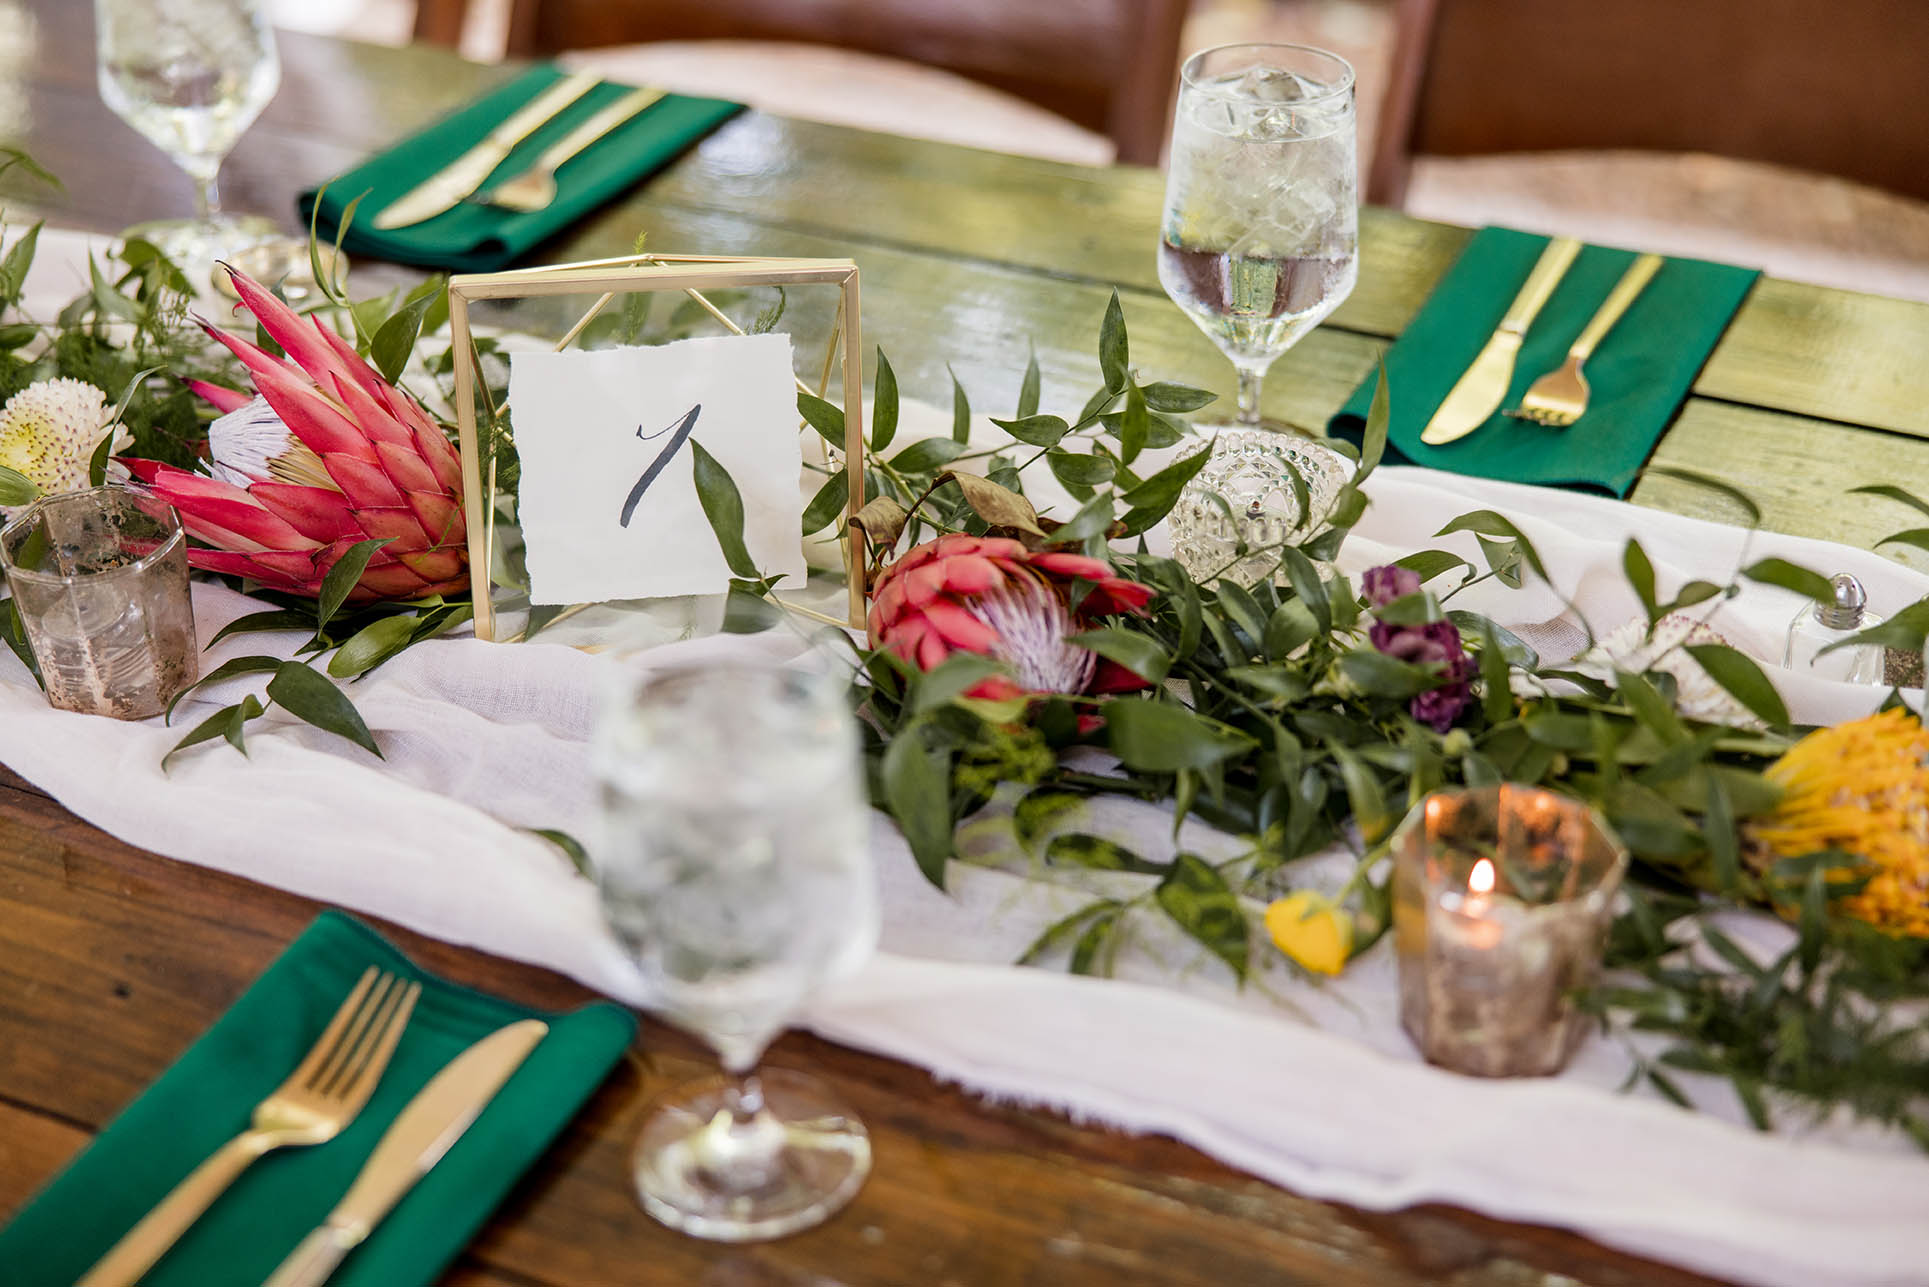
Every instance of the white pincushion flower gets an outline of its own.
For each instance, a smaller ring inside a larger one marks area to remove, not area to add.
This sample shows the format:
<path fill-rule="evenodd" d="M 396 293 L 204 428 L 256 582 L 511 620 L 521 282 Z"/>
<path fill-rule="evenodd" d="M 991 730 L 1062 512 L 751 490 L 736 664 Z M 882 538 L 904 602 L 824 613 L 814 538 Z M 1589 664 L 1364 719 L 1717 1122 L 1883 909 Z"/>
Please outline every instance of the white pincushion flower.
<path fill-rule="evenodd" d="M 1675 684 L 1675 710 L 1686 719 L 1757 730 L 1765 726 L 1707 674 L 1685 646 L 1729 642 L 1704 623 L 1675 612 L 1662 617 L 1650 636 L 1645 618 L 1635 618 L 1604 637 L 1574 662 L 1574 669 L 1611 683 L 1617 670 L 1637 674 L 1653 671 L 1671 676 Z"/>
<path fill-rule="evenodd" d="M 68 378 L 42 380 L 16 393 L 0 410 L 0 464 L 25 476 L 47 495 L 84 489 L 89 485 L 89 467 L 105 431 L 109 431 L 111 410 L 102 391 L 90 383 Z"/>

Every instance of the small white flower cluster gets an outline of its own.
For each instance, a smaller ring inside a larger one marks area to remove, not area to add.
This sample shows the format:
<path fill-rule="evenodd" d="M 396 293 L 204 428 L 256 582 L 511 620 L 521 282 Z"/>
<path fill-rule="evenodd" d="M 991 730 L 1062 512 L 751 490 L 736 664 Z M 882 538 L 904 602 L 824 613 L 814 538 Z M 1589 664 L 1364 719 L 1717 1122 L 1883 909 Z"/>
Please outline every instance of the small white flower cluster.
<path fill-rule="evenodd" d="M 1639 674 L 1651 671 L 1670 675 L 1676 684 L 1676 711 L 1686 719 L 1759 730 L 1764 725 L 1707 674 L 1705 670 L 1686 649 L 1686 645 L 1725 644 L 1729 641 L 1704 623 L 1676 612 L 1662 617 L 1650 636 L 1645 618 L 1635 618 L 1605 636 L 1573 662 L 1575 669 L 1611 683 L 1617 671 Z"/>

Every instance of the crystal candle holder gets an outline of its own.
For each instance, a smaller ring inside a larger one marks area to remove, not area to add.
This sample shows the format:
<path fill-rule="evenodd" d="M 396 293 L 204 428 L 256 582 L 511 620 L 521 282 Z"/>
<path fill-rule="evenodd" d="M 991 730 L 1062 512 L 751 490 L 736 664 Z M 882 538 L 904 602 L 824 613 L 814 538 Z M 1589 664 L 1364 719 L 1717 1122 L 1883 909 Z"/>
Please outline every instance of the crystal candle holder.
<path fill-rule="evenodd" d="M 1614 898 L 1628 863 L 1627 851 L 1597 814 L 1582 802 L 1539 788 L 1505 785 L 1432 794 L 1418 805 L 1394 835 L 1394 916 L 1403 1026 L 1428 1061 L 1461 1073 L 1492 1077 L 1552 1075 L 1562 1068 L 1584 1035 L 1586 1022 L 1573 997 L 1598 971 Z"/>
<path fill-rule="evenodd" d="M 161 714 L 171 699 L 198 678 L 198 658 L 184 533 L 172 508 L 121 486 L 106 486 L 39 500 L 0 529 L 0 560 L 50 703 L 60 709 L 132 720 Z"/>

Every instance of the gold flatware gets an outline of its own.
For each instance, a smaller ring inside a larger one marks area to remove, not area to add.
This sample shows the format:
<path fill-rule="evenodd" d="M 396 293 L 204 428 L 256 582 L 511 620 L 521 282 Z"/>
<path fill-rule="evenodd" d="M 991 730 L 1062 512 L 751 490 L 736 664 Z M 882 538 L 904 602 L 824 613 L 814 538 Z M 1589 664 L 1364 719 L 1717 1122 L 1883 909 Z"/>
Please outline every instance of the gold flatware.
<path fill-rule="evenodd" d="M 663 98 L 666 91 L 645 88 L 633 91 L 603 108 L 545 151 L 532 166 L 504 182 L 467 198 L 472 202 L 500 207 L 524 213 L 540 211 L 553 203 L 557 195 L 556 173 L 559 168 L 615 129 Z"/>
<path fill-rule="evenodd" d="M 420 992 L 420 984 L 401 984 L 395 975 L 369 967 L 306 1056 L 280 1087 L 254 1108 L 251 1126 L 199 1165 L 80 1279 L 76 1287 L 131 1287 L 255 1159 L 276 1148 L 322 1143 L 338 1134 L 361 1110 L 389 1061 Z"/>
<path fill-rule="evenodd" d="M 1591 393 L 1581 367 L 1647 285 L 1664 262 L 1662 256 L 1644 253 L 1629 267 L 1569 351 L 1564 364 L 1540 377 L 1525 391 L 1519 408 L 1504 414 L 1553 427 L 1568 427 L 1585 413 Z"/>
<path fill-rule="evenodd" d="M 374 216 L 373 228 L 385 231 L 420 223 L 445 212 L 479 189 L 522 140 L 535 132 L 599 83 L 599 77 L 587 72 L 574 74 L 550 87 L 493 129 L 483 140 Z"/>
<path fill-rule="evenodd" d="M 1526 331 L 1582 248 L 1580 242 L 1570 237 L 1550 240 L 1504 318 L 1467 371 L 1460 378 L 1422 432 L 1421 441 L 1432 446 L 1454 442 L 1483 425 L 1501 405 L 1513 375 L 1515 361 Z"/>
<path fill-rule="evenodd" d="M 469 1047 L 437 1073 L 396 1118 L 332 1213 L 278 1267 L 263 1287 L 319 1287 L 350 1251 L 361 1243 L 408 1190 L 438 1162 L 547 1033 L 547 1025 L 537 1020 L 523 1020 L 503 1027 Z"/>

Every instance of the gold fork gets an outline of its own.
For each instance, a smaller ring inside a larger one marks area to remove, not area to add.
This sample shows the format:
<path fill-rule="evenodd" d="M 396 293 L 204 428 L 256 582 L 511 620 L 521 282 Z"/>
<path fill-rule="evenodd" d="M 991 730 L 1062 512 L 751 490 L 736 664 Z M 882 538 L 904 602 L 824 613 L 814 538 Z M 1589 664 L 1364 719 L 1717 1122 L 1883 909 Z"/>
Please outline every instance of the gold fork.
<path fill-rule="evenodd" d="M 1537 379 L 1524 393 L 1520 407 L 1504 414 L 1553 427 L 1568 427 L 1585 413 L 1591 392 L 1582 371 L 1583 364 L 1649 282 L 1664 261 L 1660 255 L 1644 254 L 1633 262 L 1570 349 L 1563 365 Z"/>
<path fill-rule="evenodd" d="M 566 136 L 544 151 L 532 166 L 501 184 L 469 197 L 472 203 L 490 205 L 529 214 L 544 209 L 555 201 L 558 190 L 555 175 L 560 168 L 607 134 L 664 97 L 665 91 L 643 87 L 623 96 L 588 118 Z"/>
<path fill-rule="evenodd" d="M 188 1175 L 81 1279 L 75 1287 L 131 1287 L 255 1159 L 278 1147 L 318 1144 L 336 1136 L 364 1106 L 387 1065 L 420 992 L 420 984 L 402 985 L 395 975 L 369 966 L 313 1047 L 286 1081 L 254 1109 L 250 1128 L 235 1137 Z"/>

